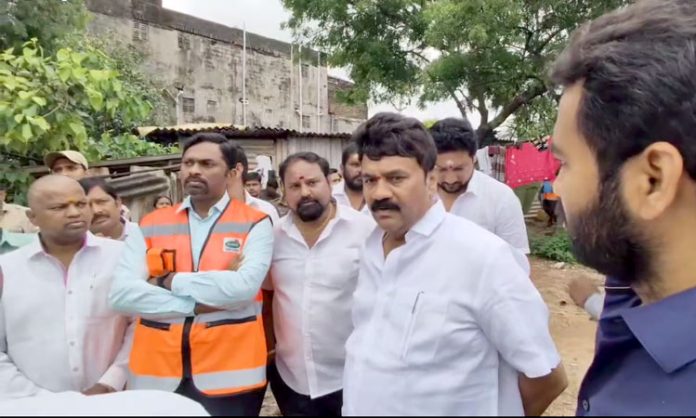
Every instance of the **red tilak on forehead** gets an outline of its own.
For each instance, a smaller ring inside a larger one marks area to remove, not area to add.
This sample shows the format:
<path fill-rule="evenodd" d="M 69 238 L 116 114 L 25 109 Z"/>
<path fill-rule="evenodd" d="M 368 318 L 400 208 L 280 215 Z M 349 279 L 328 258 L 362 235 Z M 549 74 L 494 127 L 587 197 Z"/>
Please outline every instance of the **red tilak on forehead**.
<path fill-rule="evenodd" d="M 305 178 L 305 176 L 301 176 L 300 175 L 299 180 L 304 180 Z"/>

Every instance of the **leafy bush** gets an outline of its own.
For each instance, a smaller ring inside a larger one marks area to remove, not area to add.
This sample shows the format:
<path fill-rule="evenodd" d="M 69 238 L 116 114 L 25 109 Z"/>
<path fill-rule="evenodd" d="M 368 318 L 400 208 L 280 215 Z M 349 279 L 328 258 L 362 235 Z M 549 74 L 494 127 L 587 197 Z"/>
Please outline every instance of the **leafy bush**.
<path fill-rule="evenodd" d="M 572 246 L 570 238 L 568 234 L 565 230 L 558 230 L 555 234 L 550 236 L 538 235 L 534 235 L 530 237 L 531 251 L 533 255 L 543 258 L 555 261 L 571 263 L 575 263 L 576 260 L 572 253 Z"/>

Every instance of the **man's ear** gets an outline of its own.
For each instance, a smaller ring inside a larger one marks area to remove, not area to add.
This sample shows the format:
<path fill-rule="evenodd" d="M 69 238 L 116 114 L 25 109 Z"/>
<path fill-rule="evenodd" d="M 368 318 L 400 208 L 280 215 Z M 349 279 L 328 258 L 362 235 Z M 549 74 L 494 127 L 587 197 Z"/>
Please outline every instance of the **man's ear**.
<path fill-rule="evenodd" d="M 426 174 L 426 187 L 431 200 L 435 199 L 437 195 L 437 175 L 435 170 L 434 169 L 432 170 Z"/>
<path fill-rule="evenodd" d="M 38 228 L 39 226 L 36 222 L 36 213 L 32 210 L 30 209 L 26 211 L 26 213 L 27 217 L 32 224 Z"/>
<path fill-rule="evenodd" d="M 679 151 L 672 144 L 665 142 L 656 142 L 647 147 L 643 152 L 627 161 L 621 172 L 624 197 L 628 208 L 635 216 L 645 221 L 651 221 L 663 215 L 674 202 L 677 197 L 684 173 L 684 161 Z"/>

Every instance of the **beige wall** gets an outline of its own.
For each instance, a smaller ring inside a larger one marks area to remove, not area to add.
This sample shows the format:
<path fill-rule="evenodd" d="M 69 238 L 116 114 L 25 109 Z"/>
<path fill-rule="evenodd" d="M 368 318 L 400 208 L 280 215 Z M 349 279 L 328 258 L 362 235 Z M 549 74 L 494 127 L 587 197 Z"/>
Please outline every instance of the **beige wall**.
<path fill-rule="evenodd" d="M 90 25 L 91 31 L 135 46 L 147 54 L 147 70 L 163 81 L 173 96 L 177 95 L 177 86 L 182 86 L 185 100 L 179 103 L 180 123 L 209 122 L 243 124 L 242 85 L 242 46 L 153 24 L 141 22 L 128 18 L 95 13 Z M 334 104 L 329 105 L 329 100 L 335 98 L 335 84 L 330 95 L 326 67 L 304 66 L 302 72 L 303 125 L 299 115 L 299 69 L 285 53 L 247 48 L 247 125 L 275 127 L 316 132 L 350 132 L 358 126 L 361 120 L 351 119 L 362 112 Z M 329 115 L 329 107 L 348 113 L 345 115 Z M 189 100 L 193 99 L 193 111 L 189 112 Z M 171 115 L 177 114 L 172 108 Z"/>

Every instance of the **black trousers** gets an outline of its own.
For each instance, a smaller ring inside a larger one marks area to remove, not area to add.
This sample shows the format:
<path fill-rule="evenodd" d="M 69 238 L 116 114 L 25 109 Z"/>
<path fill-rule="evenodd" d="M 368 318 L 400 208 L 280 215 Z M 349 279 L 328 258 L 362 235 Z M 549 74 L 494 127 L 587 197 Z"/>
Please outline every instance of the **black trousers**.
<path fill-rule="evenodd" d="M 268 379 L 270 383 L 273 394 L 277 402 L 283 416 L 329 416 L 340 417 L 342 408 L 343 398 L 342 390 L 331 394 L 318 398 L 312 399 L 308 396 L 297 393 L 290 388 L 282 379 L 274 363 L 268 366 Z"/>
<path fill-rule="evenodd" d="M 557 222 L 557 218 L 556 211 L 557 201 L 553 200 L 548 200 L 544 199 L 542 204 L 543 208 L 543 209 L 547 214 L 549 216 L 549 220 L 548 225 L 552 225 L 556 223 Z"/>
<path fill-rule="evenodd" d="M 208 396 L 199 391 L 195 386 L 190 378 L 184 378 L 175 392 L 201 404 L 211 416 L 259 416 L 265 396 L 265 388 L 231 396 Z"/>

